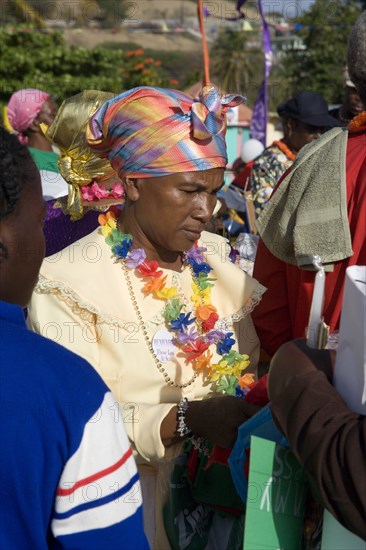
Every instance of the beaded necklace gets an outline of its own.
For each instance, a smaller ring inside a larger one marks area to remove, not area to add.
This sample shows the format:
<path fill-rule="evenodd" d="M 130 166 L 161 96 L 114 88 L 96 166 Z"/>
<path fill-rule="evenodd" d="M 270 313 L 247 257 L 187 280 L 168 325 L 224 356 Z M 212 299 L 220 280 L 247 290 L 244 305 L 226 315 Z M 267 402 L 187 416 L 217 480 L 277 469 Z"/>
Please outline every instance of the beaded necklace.
<path fill-rule="evenodd" d="M 274 145 L 278 147 L 282 153 L 284 153 L 288 159 L 294 161 L 296 157 L 296 156 L 288 147 L 282 140 L 275 140 L 272 144 L 273 147 Z"/>
<path fill-rule="evenodd" d="M 129 294 L 145 341 L 159 371 L 168 385 L 182 389 L 192 384 L 200 373 L 216 384 L 214 391 L 230 395 L 240 395 L 248 383 L 248 376 L 242 376 L 242 372 L 249 364 L 249 357 L 232 350 L 235 341 L 233 333 L 215 329 L 219 317 L 216 309 L 211 303 L 211 292 L 215 279 L 208 277 L 212 269 L 204 260 L 203 253 L 207 250 L 196 245 L 183 254 L 183 264 L 189 265 L 193 280 L 192 286 L 193 294 L 191 298 L 195 314 L 182 312 L 183 305 L 176 286 L 166 286 L 166 279 L 156 260 L 148 261 L 144 249 L 132 249 L 133 240 L 131 235 L 120 232 L 117 228 L 116 216 L 113 210 L 99 216 L 98 220 L 101 226 L 101 232 L 110 247 L 116 262 L 121 262 Z M 134 293 L 128 270 L 135 270 L 145 283 L 142 289 L 143 293 L 166 302 L 163 312 L 166 328 L 174 334 L 174 345 L 184 354 L 186 363 L 191 363 L 194 373 L 193 377 L 185 384 L 178 384 L 171 379 L 156 355 Z M 211 345 L 216 345 L 216 351 L 222 357 L 218 363 L 212 364 L 212 354 L 209 349 Z"/>

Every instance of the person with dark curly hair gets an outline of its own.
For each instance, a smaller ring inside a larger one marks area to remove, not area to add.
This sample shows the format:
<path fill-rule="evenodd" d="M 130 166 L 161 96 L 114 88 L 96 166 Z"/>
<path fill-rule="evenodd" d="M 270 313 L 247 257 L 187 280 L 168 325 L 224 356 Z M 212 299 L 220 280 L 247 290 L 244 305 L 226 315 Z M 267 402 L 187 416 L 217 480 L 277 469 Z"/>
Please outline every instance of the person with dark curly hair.
<path fill-rule="evenodd" d="M 0 455 L 0 548 L 76 548 L 80 549 L 113 548 L 148 548 L 142 527 L 141 496 L 139 478 L 129 443 L 111 393 L 91 366 L 73 353 L 27 329 L 23 312 L 30 299 L 45 252 L 43 224 L 46 213 L 39 173 L 28 150 L 12 135 L 0 128 L 0 278 L 0 428 L 2 449 Z"/>

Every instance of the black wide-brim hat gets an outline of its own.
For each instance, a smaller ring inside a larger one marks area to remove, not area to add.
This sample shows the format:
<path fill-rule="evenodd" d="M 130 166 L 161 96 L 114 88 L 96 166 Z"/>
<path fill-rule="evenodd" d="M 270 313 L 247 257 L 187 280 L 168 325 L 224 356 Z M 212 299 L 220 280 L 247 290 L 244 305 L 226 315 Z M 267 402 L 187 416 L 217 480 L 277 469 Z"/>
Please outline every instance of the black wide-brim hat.
<path fill-rule="evenodd" d="M 335 127 L 340 125 L 339 121 L 328 113 L 328 105 L 324 98 L 319 93 L 306 91 L 299 93 L 289 100 L 281 104 L 277 107 L 277 111 L 280 117 L 286 119 L 288 118 L 297 120 L 316 127 Z"/>

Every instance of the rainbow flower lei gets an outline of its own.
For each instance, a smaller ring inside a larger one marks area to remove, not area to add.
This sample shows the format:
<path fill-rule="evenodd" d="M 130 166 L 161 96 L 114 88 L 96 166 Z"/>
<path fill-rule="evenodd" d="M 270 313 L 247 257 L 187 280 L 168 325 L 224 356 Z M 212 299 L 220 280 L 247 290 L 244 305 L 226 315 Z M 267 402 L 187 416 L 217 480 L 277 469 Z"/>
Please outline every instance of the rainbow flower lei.
<path fill-rule="evenodd" d="M 186 363 L 191 362 L 195 371 L 207 374 L 211 382 L 216 382 L 215 391 L 223 394 L 243 396 L 255 378 L 250 374 L 241 375 L 250 363 L 247 355 L 240 354 L 231 348 L 236 343 L 232 333 L 214 329 L 219 317 L 216 309 L 211 303 L 211 289 L 214 285 L 215 279 L 208 277 L 212 269 L 204 260 L 203 253 L 207 249 L 194 245 L 191 249 L 184 253 L 183 261 L 188 263 L 191 269 L 193 277 L 192 289 L 193 293 L 192 300 L 195 311 L 195 316 L 191 318 L 191 312 L 184 313 L 178 290 L 175 286 L 168 286 L 157 261 L 147 261 L 144 249 L 132 249 L 132 235 L 121 233 L 117 228 L 116 213 L 111 209 L 105 214 L 101 214 L 98 219 L 101 226 L 101 232 L 111 249 L 116 261 L 123 261 L 127 268 L 136 270 L 139 275 L 146 280 L 143 290 L 144 294 L 167 301 L 163 313 L 167 328 L 175 333 L 174 343 L 185 355 Z M 217 363 L 211 364 L 212 354 L 208 348 L 215 343 L 217 352 L 223 358 Z M 196 328 L 192 326 L 195 322 Z"/>

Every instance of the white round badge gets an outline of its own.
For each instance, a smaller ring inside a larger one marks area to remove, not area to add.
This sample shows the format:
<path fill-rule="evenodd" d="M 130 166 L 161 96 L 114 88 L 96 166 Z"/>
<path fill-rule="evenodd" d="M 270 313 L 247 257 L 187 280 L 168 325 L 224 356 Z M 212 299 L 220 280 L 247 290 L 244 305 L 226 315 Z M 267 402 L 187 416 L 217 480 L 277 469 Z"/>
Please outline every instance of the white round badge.
<path fill-rule="evenodd" d="M 160 362 L 168 362 L 173 360 L 175 353 L 175 346 L 173 342 L 174 336 L 165 329 L 163 329 L 156 332 L 152 340 L 152 344 L 154 351 L 158 358 Z"/>

